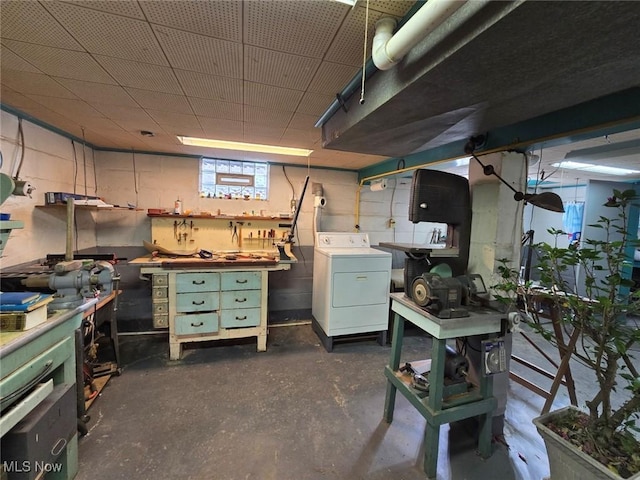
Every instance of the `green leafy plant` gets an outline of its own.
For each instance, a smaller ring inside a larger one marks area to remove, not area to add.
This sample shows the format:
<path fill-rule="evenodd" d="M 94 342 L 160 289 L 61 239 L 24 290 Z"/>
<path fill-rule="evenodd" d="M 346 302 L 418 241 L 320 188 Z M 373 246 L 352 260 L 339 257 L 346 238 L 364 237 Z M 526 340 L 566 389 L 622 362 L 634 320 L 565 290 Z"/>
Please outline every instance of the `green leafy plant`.
<path fill-rule="evenodd" d="M 640 345 L 640 330 L 637 323 L 629 320 L 640 313 L 640 289 L 635 289 L 630 277 L 633 250 L 640 245 L 636 235 L 628 231 L 630 206 L 639 199 L 633 190 L 615 191 L 604 205 L 611 208 L 612 216 L 601 216 L 593 227 L 603 230 L 602 239 L 583 239 L 580 246 L 558 247 L 558 237 L 566 233 L 555 229 L 548 230 L 556 239 L 554 244 L 541 243 L 534 246 L 539 252 L 540 284 L 520 282 L 516 271 L 507 260 L 501 260 L 498 270 L 500 282 L 493 287 L 497 300 L 512 309 L 516 308 L 523 312 L 526 323 L 550 342 L 555 343 L 556 339 L 540 320 L 540 300 L 557 312 L 562 326 L 569 335 L 577 328 L 581 334 L 571 357 L 586 366 L 594 373 L 598 387 L 594 396 L 586 401 L 586 412 L 566 420 L 562 425 L 548 426 L 624 478 L 640 471 L 640 422 L 640 388 L 639 362 L 634 362 L 632 345 Z M 612 401 L 612 393 L 622 387 L 624 391 L 622 404 L 616 406 Z"/>

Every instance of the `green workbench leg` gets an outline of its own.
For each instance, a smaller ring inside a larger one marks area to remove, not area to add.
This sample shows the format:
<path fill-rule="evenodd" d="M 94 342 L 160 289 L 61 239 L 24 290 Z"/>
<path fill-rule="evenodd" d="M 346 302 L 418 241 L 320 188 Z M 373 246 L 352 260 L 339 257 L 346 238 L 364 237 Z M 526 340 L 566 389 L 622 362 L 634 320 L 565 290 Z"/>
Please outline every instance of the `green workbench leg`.
<path fill-rule="evenodd" d="M 483 458 L 487 458 L 491 456 L 492 450 L 491 440 L 492 429 L 493 411 L 491 411 L 478 417 L 479 423 L 479 428 L 478 451 Z M 493 376 L 482 376 L 480 382 L 480 390 L 483 398 L 490 398 L 493 394 Z"/>
<path fill-rule="evenodd" d="M 405 319 L 395 312 L 394 314 L 393 336 L 392 339 L 391 354 L 389 364 L 389 368 L 394 372 L 398 370 L 399 366 L 403 340 Z M 384 411 L 384 420 L 388 423 L 392 423 L 397 389 L 390 380 L 387 380 L 387 387 Z"/>
<path fill-rule="evenodd" d="M 446 350 L 446 340 L 433 338 L 432 344 L 431 369 L 429 376 L 429 391 L 428 404 L 432 412 L 439 412 L 442 408 L 444 389 L 444 369 Z M 424 470 L 426 475 L 430 478 L 436 477 L 439 445 L 439 439 L 440 425 L 434 425 L 427 419 L 425 434 L 425 447 Z"/>

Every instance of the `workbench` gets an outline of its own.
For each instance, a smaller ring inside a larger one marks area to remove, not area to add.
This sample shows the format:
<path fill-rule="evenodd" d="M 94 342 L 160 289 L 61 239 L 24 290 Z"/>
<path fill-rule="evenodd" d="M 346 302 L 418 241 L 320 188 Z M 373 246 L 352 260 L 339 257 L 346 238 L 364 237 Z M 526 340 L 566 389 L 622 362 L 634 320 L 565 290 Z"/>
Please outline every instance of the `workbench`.
<path fill-rule="evenodd" d="M 141 274 L 151 278 L 154 326 L 169 326 L 170 360 L 179 360 L 182 356 L 182 348 L 185 343 L 257 337 L 257 351 L 266 351 L 267 331 L 268 271 L 290 270 L 290 264 L 267 258 L 244 258 L 240 256 L 233 260 L 219 259 L 204 259 L 193 257 L 179 257 L 175 258 L 146 256 L 128 262 L 141 267 Z"/>
<path fill-rule="evenodd" d="M 24 331 L 0 332 L 0 360 L 2 367 L 0 382 L 0 395 L 4 402 L 8 397 L 14 399 L 13 403 L 9 402 L 0 417 L 0 436 L 4 437 L 23 420 L 27 419 L 30 413 L 40 410 L 53 395 L 57 388 L 64 386 L 72 391 L 73 398 L 70 410 L 60 413 L 52 409 L 50 422 L 55 423 L 58 416 L 65 416 L 73 432 L 69 438 L 58 438 L 55 446 L 60 452 L 52 464 L 39 465 L 43 468 L 53 468 L 46 478 L 70 480 L 75 477 L 78 467 L 77 415 L 75 405 L 76 387 L 76 363 L 74 333 L 80 326 L 84 312 L 91 310 L 98 300 L 92 298 L 76 308 L 54 312 L 47 321 L 31 329 Z M 9 468 L 32 468 L 32 473 L 39 467 L 35 463 L 39 458 L 16 458 Z M 3 452 L 3 462 L 10 461 Z M 51 444 L 48 450 L 54 450 Z"/>
<path fill-rule="evenodd" d="M 390 293 L 391 308 L 395 316 L 389 365 L 385 367 L 384 373 L 387 378 L 387 387 L 384 411 L 385 422 L 392 423 L 396 396 L 399 390 L 427 421 L 424 439 L 425 445 L 424 472 L 431 478 L 436 477 L 440 425 L 478 416 L 479 424 L 478 451 L 485 459 L 491 455 L 491 438 L 492 416 L 498 401 L 492 396 L 493 381 L 491 376 L 479 375 L 479 385 L 471 387 L 462 394 L 458 389 L 455 394 L 451 394 L 445 378 L 446 340 L 451 339 L 488 334 L 499 334 L 502 314 L 492 310 L 479 308 L 470 312 L 470 317 L 454 318 L 440 318 L 422 309 L 403 293 Z M 433 337 L 430 371 L 428 375 L 429 385 L 428 394 L 411 386 L 411 377 L 399 371 L 405 324 L 407 320 Z"/>

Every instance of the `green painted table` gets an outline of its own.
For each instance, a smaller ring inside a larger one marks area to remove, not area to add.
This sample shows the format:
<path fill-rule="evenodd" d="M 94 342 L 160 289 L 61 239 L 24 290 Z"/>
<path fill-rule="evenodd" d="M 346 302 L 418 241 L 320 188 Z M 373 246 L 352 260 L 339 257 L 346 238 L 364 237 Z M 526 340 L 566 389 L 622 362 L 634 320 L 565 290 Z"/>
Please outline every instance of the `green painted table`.
<path fill-rule="evenodd" d="M 384 371 L 388 381 L 384 411 L 384 418 L 387 423 L 392 423 L 397 391 L 405 396 L 426 420 L 424 470 L 428 477 L 432 478 L 436 476 L 440 425 L 473 417 L 479 417 L 479 431 L 478 450 L 485 459 L 491 455 L 491 432 L 492 416 L 497 404 L 492 392 L 493 382 L 491 376 L 479 375 L 479 384 L 462 394 L 448 395 L 445 385 L 445 376 L 446 340 L 451 339 L 488 334 L 499 334 L 502 314 L 489 309 L 473 309 L 469 317 L 445 319 L 439 318 L 420 308 L 403 293 L 391 293 L 391 308 L 395 316 L 390 360 Z M 428 394 L 415 389 L 410 384 L 410 379 L 399 371 L 405 324 L 407 320 L 433 337 L 429 390 Z"/>
<path fill-rule="evenodd" d="M 0 332 L 0 397 L 10 405 L 0 416 L 0 436 L 4 436 L 8 432 L 42 402 L 53 390 L 54 385 L 63 384 L 76 385 L 75 330 L 79 328 L 84 312 L 90 309 L 97 303 L 98 299 L 90 299 L 77 308 L 55 312 L 43 323 L 26 331 L 14 332 Z M 47 474 L 47 479 L 68 480 L 75 478 L 78 468 L 78 445 L 76 433 L 63 448 L 55 463 L 61 467 Z M 17 465 L 21 468 L 38 468 L 30 465 L 29 459 L 25 459 Z M 74 418 L 76 414 L 74 401 Z M 14 396 L 16 401 L 10 401 Z"/>

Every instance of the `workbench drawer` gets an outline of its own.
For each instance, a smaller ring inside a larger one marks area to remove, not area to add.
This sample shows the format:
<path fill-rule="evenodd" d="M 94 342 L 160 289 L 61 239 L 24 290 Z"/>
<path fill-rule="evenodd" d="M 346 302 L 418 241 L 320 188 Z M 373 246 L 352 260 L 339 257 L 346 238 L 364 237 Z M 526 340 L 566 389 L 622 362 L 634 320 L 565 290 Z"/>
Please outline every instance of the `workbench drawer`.
<path fill-rule="evenodd" d="M 234 290 L 253 290 L 262 288 L 261 287 L 262 272 L 226 272 L 221 274 L 221 290 L 225 291 Z"/>
<path fill-rule="evenodd" d="M 176 293 L 202 292 L 220 291 L 220 277 L 218 273 L 212 273 L 204 272 L 202 273 L 180 273 L 176 274 Z"/>
<path fill-rule="evenodd" d="M 224 310 L 228 309 L 247 308 L 253 308 L 260 307 L 261 303 L 261 290 L 237 290 L 235 291 L 225 291 L 221 292 L 221 308 Z"/>
<path fill-rule="evenodd" d="M 169 309 L 168 308 L 168 301 L 163 301 L 165 302 L 154 302 L 152 303 L 153 309 L 153 316 L 157 315 L 168 314 Z"/>
<path fill-rule="evenodd" d="M 254 327 L 260 324 L 261 308 L 248 308 L 246 309 L 225 310 L 221 311 L 221 327 L 226 328 Z"/>
<path fill-rule="evenodd" d="M 195 335 L 215 333 L 218 331 L 218 313 L 212 313 L 185 315 L 176 315 L 174 318 L 174 334 L 178 336 L 189 335 Z"/>
<path fill-rule="evenodd" d="M 152 290 L 152 297 L 154 300 L 157 299 L 164 299 L 168 298 L 168 287 L 160 287 L 154 286 Z"/>
<path fill-rule="evenodd" d="M 199 293 L 182 293 L 176 294 L 176 312 L 201 312 L 218 310 L 220 305 L 219 292 L 201 292 Z"/>
<path fill-rule="evenodd" d="M 168 286 L 168 274 L 153 274 L 152 276 L 152 280 L 153 286 L 164 286 L 164 287 Z"/>
<path fill-rule="evenodd" d="M 169 325 L 169 318 L 168 314 L 154 314 L 153 317 L 153 327 L 156 328 L 167 328 Z"/>

